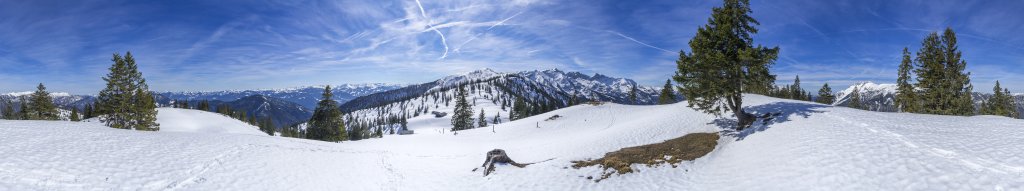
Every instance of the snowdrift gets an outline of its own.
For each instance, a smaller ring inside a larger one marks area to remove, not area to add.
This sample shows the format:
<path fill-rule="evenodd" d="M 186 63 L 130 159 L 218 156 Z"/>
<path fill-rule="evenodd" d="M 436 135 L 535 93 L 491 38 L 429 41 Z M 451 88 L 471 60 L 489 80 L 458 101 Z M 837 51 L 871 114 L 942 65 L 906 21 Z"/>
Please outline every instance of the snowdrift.
<path fill-rule="evenodd" d="M 686 103 L 656 106 L 632 106 L 612 104 L 575 106 L 532 117 L 485 128 L 461 131 L 456 135 L 431 131 L 446 128 L 440 119 L 423 118 L 409 124 L 416 134 L 340 143 L 331 143 L 287 138 L 238 134 L 141 132 L 106 128 L 94 123 L 27 121 L 0 121 L 0 190 L 81 190 L 85 189 L 146 190 L 823 190 L 1024 190 L 1024 132 L 1024 120 L 990 116 L 964 117 L 872 112 L 747 94 L 748 110 L 758 113 L 779 112 L 781 116 L 741 132 L 729 130 L 735 118 L 719 118 L 686 108 Z M 655 143 L 696 132 L 719 132 L 722 136 L 716 149 L 704 157 L 680 164 L 679 168 L 635 166 L 638 172 L 615 176 L 597 183 L 584 177 L 600 175 L 599 166 L 572 170 L 570 161 L 598 157 L 621 148 Z M 546 161 L 523 168 L 501 166 L 489 177 L 470 170 L 479 166 L 486 152 L 496 148 L 503 149 L 519 163 Z M 545 120 L 554 115 L 563 116 L 554 120 Z"/>
<path fill-rule="evenodd" d="M 266 135 L 266 133 L 261 132 L 258 127 L 253 126 L 241 121 L 216 113 L 198 110 L 171 108 L 158 108 L 157 123 L 160 123 L 160 132 L 182 132 L 205 133 L 221 133 L 238 134 L 261 135 Z"/>

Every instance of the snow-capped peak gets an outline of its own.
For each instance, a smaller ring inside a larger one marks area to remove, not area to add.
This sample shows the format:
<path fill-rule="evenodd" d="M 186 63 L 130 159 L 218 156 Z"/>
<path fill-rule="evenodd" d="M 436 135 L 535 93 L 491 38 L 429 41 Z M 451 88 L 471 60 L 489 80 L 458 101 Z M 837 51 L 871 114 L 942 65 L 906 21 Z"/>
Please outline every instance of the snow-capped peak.
<path fill-rule="evenodd" d="M 21 92 L 15 92 L 4 94 L 5 95 L 15 97 L 23 96 L 27 96 L 32 94 L 35 92 L 33 91 L 25 91 Z M 66 97 L 71 96 L 71 94 L 66 92 L 50 92 L 50 96 L 53 97 Z"/>

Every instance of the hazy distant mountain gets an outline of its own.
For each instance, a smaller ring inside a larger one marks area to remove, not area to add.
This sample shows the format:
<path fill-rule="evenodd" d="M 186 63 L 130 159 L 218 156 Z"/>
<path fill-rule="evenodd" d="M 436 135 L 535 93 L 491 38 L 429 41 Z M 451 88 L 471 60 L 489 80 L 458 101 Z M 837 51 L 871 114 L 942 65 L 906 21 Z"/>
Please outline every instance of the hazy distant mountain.
<path fill-rule="evenodd" d="M 234 101 L 223 103 L 229 106 L 234 110 L 239 111 L 245 111 L 248 115 L 257 117 L 259 119 L 270 116 L 277 127 L 285 126 L 307 121 L 312 115 L 312 110 L 293 102 L 290 102 L 283 99 L 260 95 L 251 95 Z"/>
<path fill-rule="evenodd" d="M 249 90 L 208 91 L 202 92 L 159 92 L 158 95 L 170 100 L 187 100 L 191 101 L 206 100 L 217 100 L 227 102 L 237 100 L 244 97 L 254 95 L 262 95 L 275 98 L 279 98 L 291 102 L 297 103 L 309 109 L 315 108 L 316 104 L 322 96 L 324 86 L 307 86 L 304 87 L 281 89 Z M 334 86 L 332 84 L 332 91 L 334 94 L 334 99 L 341 103 L 346 102 L 360 96 L 404 87 L 404 85 L 376 83 L 372 84 L 345 84 Z"/>

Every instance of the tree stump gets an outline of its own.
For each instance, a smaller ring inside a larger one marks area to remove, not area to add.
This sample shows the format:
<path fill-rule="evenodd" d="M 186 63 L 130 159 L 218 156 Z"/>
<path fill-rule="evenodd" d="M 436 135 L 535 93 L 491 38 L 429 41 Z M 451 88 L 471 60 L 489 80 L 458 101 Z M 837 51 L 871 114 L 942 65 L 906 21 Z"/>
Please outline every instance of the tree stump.
<path fill-rule="evenodd" d="M 507 156 L 506 152 L 501 149 L 495 149 L 488 152 L 487 153 L 485 161 L 481 167 L 485 168 L 483 172 L 485 177 L 495 170 L 495 163 L 509 164 L 521 168 L 522 168 L 530 164 L 521 164 L 516 162 Z"/>

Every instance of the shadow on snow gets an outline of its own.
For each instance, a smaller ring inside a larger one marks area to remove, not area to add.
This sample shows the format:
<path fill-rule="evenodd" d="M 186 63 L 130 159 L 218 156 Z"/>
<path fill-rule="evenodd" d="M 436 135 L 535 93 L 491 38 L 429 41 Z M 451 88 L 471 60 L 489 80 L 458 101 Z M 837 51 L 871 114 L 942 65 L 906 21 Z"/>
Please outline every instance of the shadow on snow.
<path fill-rule="evenodd" d="M 759 117 L 750 127 L 739 131 L 735 128 L 738 121 L 734 118 L 719 118 L 708 124 L 714 124 L 725 130 L 720 133 L 725 136 L 730 136 L 737 137 L 737 141 L 742 140 L 746 137 L 755 133 L 767 130 L 774 124 L 790 121 L 790 117 L 797 116 L 807 118 L 814 113 L 824 113 L 817 108 L 826 108 L 831 106 L 817 104 L 785 102 L 776 102 L 768 104 L 746 107 L 745 111 Z"/>

